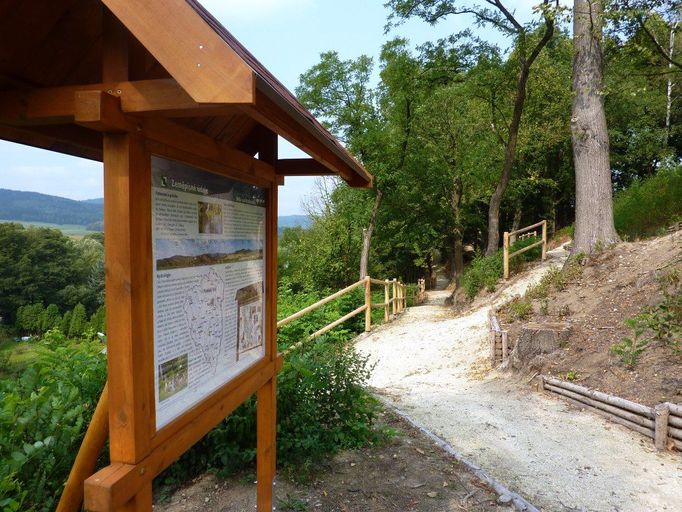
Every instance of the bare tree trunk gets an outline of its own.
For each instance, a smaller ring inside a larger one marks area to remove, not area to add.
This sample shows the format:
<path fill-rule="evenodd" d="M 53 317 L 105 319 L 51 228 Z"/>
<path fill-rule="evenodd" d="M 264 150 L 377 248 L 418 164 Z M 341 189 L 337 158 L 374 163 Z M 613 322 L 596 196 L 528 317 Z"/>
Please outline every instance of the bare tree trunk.
<path fill-rule="evenodd" d="M 604 107 L 601 40 L 602 36 L 602 16 L 603 8 L 601 0 L 574 0 L 574 30 L 573 97 L 571 126 L 576 178 L 576 225 L 573 253 L 592 253 L 599 244 L 606 245 L 619 241 L 614 225 L 611 175 L 609 157 L 609 144 L 606 119 Z"/>
<path fill-rule="evenodd" d="M 454 226 L 453 231 L 454 238 L 453 253 L 453 260 L 451 270 L 451 274 L 452 278 L 455 282 L 457 287 L 459 287 L 462 274 L 464 270 L 463 249 L 463 232 L 461 218 L 461 210 L 463 190 L 463 183 L 460 176 L 453 177 L 453 190 L 451 202 L 453 213 Z"/>
<path fill-rule="evenodd" d="M 674 84 L 671 74 L 669 74 L 667 80 L 666 103 L 666 110 L 665 127 L 666 129 L 665 144 L 668 145 L 671 129 L 671 118 L 672 96 L 672 92 Z M 669 50 L 668 54 L 671 61 L 674 56 L 675 34 L 679 23 L 679 21 L 676 21 L 670 31 L 669 42 Z M 669 73 L 673 73 L 672 72 L 673 62 L 668 62 Z"/>
<path fill-rule="evenodd" d="M 365 278 L 368 274 L 368 268 L 370 248 L 372 235 L 375 228 L 377 213 L 382 200 L 382 191 L 377 188 L 374 205 L 372 209 L 369 222 L 367 228 L 363 229 L 363 233 L 362 235 L 363 241 L 360 262 L 360 279 Z"/>
<path fill-rule="evenodd" d="M 519 229 L 522 217 L 522 204 L 520 203 L 515 206 L 513 221 L 512 224 L 511 231 L 515 231 Z M 510 238 L 510 243 L 513 244 L 516 240 L 517 236 L 513 234 Z"/>

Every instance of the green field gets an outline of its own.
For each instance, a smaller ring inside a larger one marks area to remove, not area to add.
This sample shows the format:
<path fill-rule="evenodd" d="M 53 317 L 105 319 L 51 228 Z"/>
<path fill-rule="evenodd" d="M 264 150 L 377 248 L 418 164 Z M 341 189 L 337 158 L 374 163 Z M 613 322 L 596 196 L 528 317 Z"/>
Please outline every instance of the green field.
<path fill-rule="evenodd" d="M 59 230 L 67 236 L 79 238 L 92 233 L 96 231 L 87 230 L 84 225 L 62 224 L 64 225 L 41 222 L 9 220 L 0 219 L 0 223 L 16 223 L 21 224 L 26 227 L 37 227 L 57 229 Z"/>

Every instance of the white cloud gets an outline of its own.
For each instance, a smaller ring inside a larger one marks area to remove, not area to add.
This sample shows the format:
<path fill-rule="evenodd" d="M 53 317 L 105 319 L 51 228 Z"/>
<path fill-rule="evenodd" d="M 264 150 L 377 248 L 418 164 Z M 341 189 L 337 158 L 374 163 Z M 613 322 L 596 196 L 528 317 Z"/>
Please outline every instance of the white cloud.
<path fill-rule="evenodd" d="M 246 20 L 254 20 L 298 11 L 310 8 L 314 5 L 315 0 L 201 0 L 202 5 L 221 21 L 228 22 L 235 19 Z"/>

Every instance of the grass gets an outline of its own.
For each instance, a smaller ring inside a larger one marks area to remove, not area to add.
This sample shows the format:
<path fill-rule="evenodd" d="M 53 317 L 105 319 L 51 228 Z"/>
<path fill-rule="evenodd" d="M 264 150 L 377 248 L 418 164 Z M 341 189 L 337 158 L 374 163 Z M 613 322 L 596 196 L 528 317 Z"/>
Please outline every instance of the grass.
<path fill-rule="evenodd" d="M 3 337 L 3 334 L 0 330 L 0 378 L 7 378 L 21 373 L 26 367 L 35 362 L 38 355 L 34 344 L 30 342 L 17 342 L 10 338 Z"/>
<path fill-rule="evenodd" d="M 682 167 L 677 167 L 673 169 L 662 169 L 655 175 L 645 180 L 635 182 L 625 190 L 617 194 L 614 200 L 614 220 L 616 228 L 620 235 L 631 239 L 652 236 L 664 233 L 667 227 L 677 221 L 682 219 Z"/>
<path fill-rule="evenodd" d="M 0 219 L 0 223 L 15 223 L 23 225 L 25 227 L 36 227 L 56 229 L 61 231 L 66 236 L 77 238 L 81 238 L 89 234 L 95 233 L 95 231 L 87 230 L 85 225 L 61 224 L 56 224 L 34 221 L 26 221 L 8 220 Z"/>

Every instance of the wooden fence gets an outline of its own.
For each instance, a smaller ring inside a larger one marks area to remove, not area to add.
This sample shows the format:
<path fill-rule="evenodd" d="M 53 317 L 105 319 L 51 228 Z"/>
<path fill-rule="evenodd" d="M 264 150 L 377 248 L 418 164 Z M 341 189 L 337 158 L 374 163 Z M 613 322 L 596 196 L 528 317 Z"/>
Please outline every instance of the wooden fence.
<path fill-rule="evenodd" d="M 636 431 L 653 440 L 657 449 L 661 450 L 674 447 L 682 452 L 682 405 L 665 402 L 653 407 L 649 407 L 621 398 L 548 376 L 541 376 L 539 383 L 539 388 L 559 395 L 573 404 L 583 408 L 589 408 L 594 412 L 603 416 L 614 422 Z"/>
<path fill-rule="evenodd" d="M 354 310 L 316 331 L 304 339 L 287 348 L 282 354 L 285 356 L 305 343 L 326 333 L 350 319 L 364 312 L 365 316 L 365 332 L 370 332 L 372 327 L 371 311 L 375 308 L 384 308 L 384 321 L 388 322 L 402 312 L 406 307 L 406 286 L 396 279 L 390 280 L 378 280 L 368 276 L 301 310 L 281 320 L 277 324 L 278 329 L 291 322 L 360 287 L 364 287 L 364 304 Z M 372 285 L 384 286 L 384 301 L 380 303 L 371 303 L 371 289 Z"/>
<path fill-rule="evenodd" d="M 668 227 L 667 230 L 668 233 L 673 233 L 682 230 L 682 221 L 680 221 Z"/>
<path fill-rule="evenodd" d="M 499 321 L 492 308 L 488 311 L 489 327 L 489 335 L 490 355 L 491 363 L 495 366 L 506 361 L 511 353 L 513 348 L 509 343 L 508 332 L 501 329 Z"/>
<path fill-rule="evenodd" d="M 528 251 L 537 246 L 542 245 L 542 260 L 545 261 L 547 254 L 547 221 L 544 220 L 535 224 L 510 232 L 504 232 L 503 244 L 504 256 L 504 279 L 509 279 L 509 260 L 513 257 Z M 516 235 L 520 239 L 528 238 L 533 235 L 529 233 L 535 229 L 535 236 L 537 236 L 537 228 L 542 227 L 542 237 L 540 241 L 522 248 L 512 253 L 510 251 L 511 241 L 516 239 Z"/>

